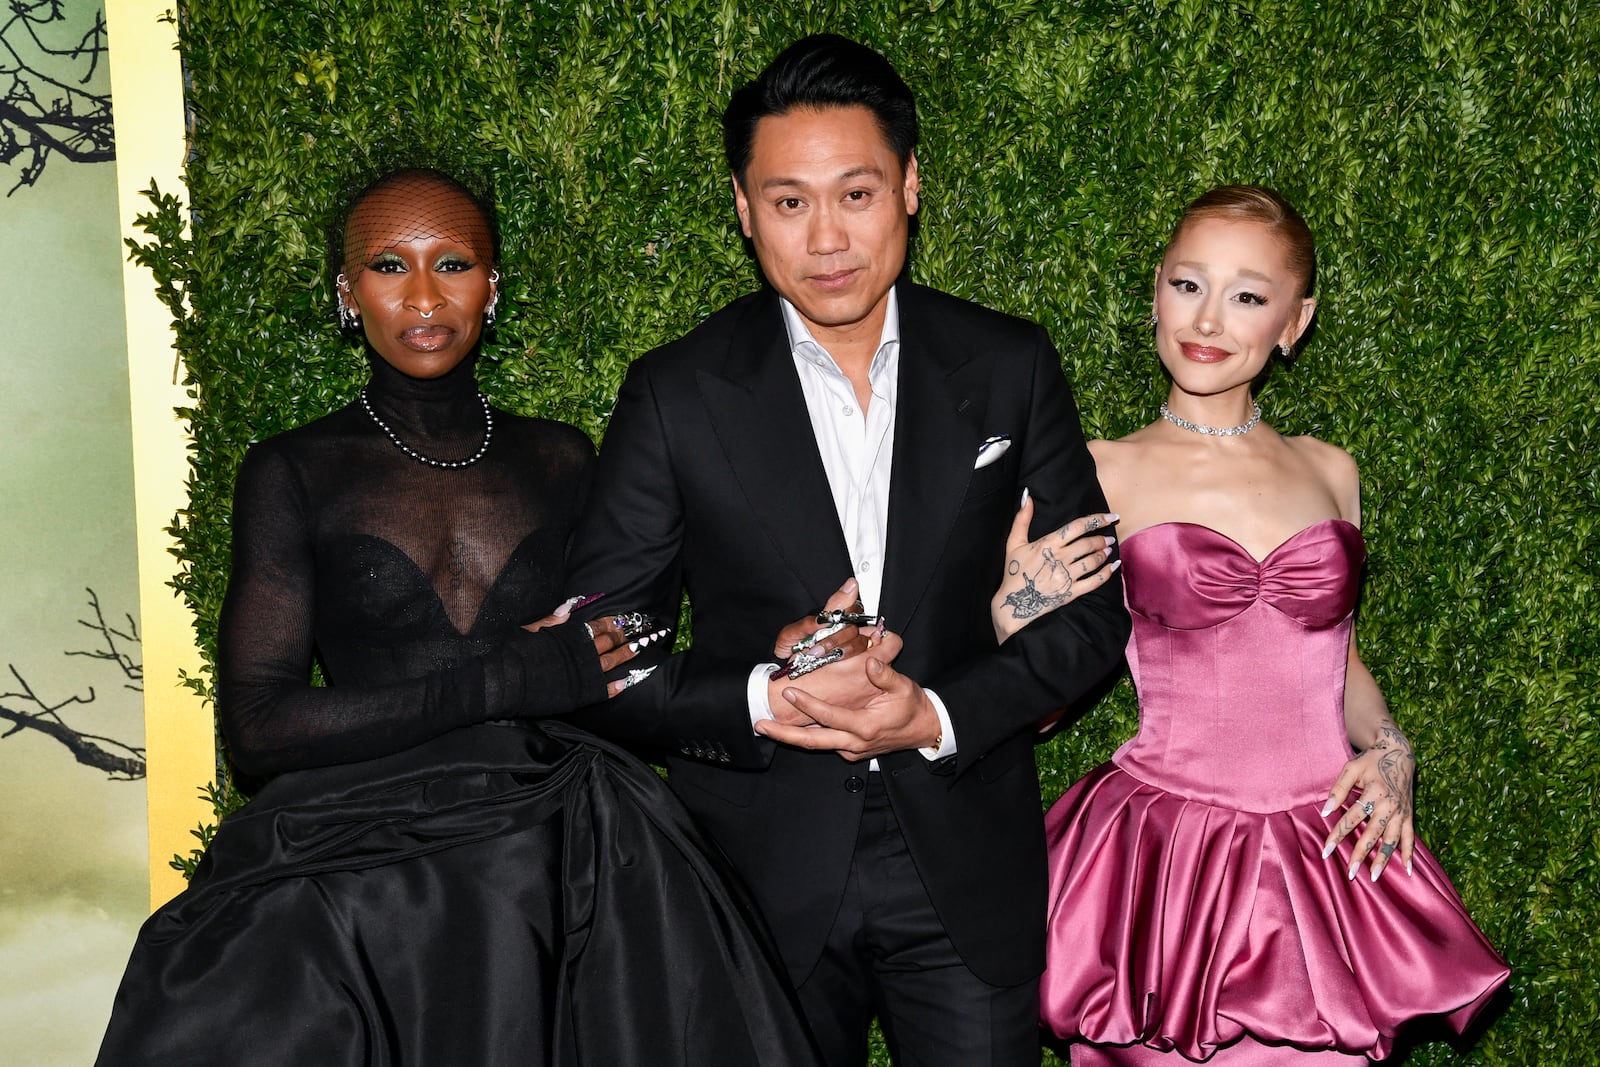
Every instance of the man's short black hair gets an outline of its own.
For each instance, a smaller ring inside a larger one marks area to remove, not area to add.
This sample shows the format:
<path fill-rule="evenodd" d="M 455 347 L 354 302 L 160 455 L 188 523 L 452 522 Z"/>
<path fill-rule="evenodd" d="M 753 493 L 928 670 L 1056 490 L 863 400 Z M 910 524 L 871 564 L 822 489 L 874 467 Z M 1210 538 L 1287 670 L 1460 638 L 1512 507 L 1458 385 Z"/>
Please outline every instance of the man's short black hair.
<path fill-rule="evenodd" d="M 836 34 L 818 34 L 801 39 L 784 50 L 755 78 L 734 93 L 722 117 L 726 157 L 730 170 L 743 185 L 757 125 L 763 117 L 786 114 L 793 109 L 863 106 L 872 111 L 884 136 L 904 169 L 912 156 L 919 134 L 914 94 L 891 65 L 879 52 Z"/>

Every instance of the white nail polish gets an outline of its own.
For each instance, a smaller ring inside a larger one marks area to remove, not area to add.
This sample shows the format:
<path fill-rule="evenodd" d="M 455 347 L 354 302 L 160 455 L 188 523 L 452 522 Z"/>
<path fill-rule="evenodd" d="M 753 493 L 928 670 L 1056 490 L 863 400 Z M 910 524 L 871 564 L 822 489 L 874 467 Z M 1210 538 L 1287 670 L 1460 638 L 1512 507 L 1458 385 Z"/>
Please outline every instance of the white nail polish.
<path fill-rule="evenodd" d="M 647 668 L 630 670 L 625 678 L 623 686 L 624 689 L 631 688 L 643 682 L 656 670 L 655 666 Z"/>
<path fill-rule="evenodd" d="M 1322 858 L 1325 859 L 1331 857 L 1337 846 L 1337 842 L 1326 845 L 1322 853 Z"/>
<path fill-rule="evenodd" d="M 1320 813 L 1322 817 L 1326 817 L 1332 813 L 1336 806 L 1336 801 L 1330 798 L 1326 803 Z"/>
<path fill-rule="evenodd" d="M 1353 881 L 1359 868 L 1359 861 L 1353 861 L 1347 873 L 1347 880 Z"/>
<path fill-rule="evenodd" d="M 1377 882 L 1384 869 L 1382 866 L 1373 869 L 1371 876 L 1371 880 L 1374 884 Z"/>
<path fill-rule="evenodd" d="M 1019 507 L 1026 505 L 1030 498 L 1030 490 L 1025 486 L 1022 492 L 1021 498 L 1019 503 Z"/>

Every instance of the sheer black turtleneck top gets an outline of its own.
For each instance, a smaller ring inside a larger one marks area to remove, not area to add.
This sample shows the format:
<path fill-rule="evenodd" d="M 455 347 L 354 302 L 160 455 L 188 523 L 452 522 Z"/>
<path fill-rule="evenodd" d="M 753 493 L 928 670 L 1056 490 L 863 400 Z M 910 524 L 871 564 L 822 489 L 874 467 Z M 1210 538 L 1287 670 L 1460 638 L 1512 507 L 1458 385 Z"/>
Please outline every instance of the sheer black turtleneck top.
<path fill-rule="evenodd" d="M 233 568 L 219 626 L 219 718 L 235 764 L 251 775 L 374 758 L 411 747 L 458 726 L 489 720 L 554 715 L 605 697 L 597 656 L 579 625 L 558 625 L 533 634 L 519 628 L 556 607 L 568 543 L 589 488 L 594 448 L 581 432 L 565 424 L 495 412 L 492 443 L 480 461 L 460 469 L 439 469 L 404 454 L 356 402 L 312 423 L 252 446 L 238 474 L 233 515 Z M 395 435 L 415 451 L 443 461 L 470 458 L 484 440 L 485 420 L 470 359 L 439 380 L 412 380 L 375 358 L 367 401 Z M 312 686 L 309 677 L 313 653 L 320 657 L 328 687 Z"/>

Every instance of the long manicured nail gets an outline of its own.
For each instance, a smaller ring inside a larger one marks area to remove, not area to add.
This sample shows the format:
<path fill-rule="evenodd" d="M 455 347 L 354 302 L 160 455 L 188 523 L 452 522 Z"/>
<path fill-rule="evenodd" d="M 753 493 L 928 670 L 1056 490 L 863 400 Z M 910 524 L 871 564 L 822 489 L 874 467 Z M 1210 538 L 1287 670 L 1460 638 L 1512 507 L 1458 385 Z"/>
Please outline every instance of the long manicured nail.
<path fill-rule="evenodd" d="M 1347 872 L 1347 880 L 1353 881 L 1359 868 L 1360 864 L 1359 860 L 1353 860 Z"/>
<path fill-rule="evenodd" d="M 573 598 L 572 609 L 574 610 L 588 605 L 602 598 L 608 594 L 604 593 L 596 593 Z"/>
<path fill-rule="evenodd" d="M 630 670 L 623 682 L 622 688 L 626 689 L 634 687 L 649 678 L 658 667 L 653 666 L 648 668 Z"/>
<path fill-rule="evenodd" d="M 628 647 L 630 651 L 636 653 L 643 648 L 647 646 L 655 640 L 665 636 L 668 631 L 663 629 L 629 642 Z"/>
<path fill-rule="evenodd" d="M 1325 847 L 1322 853 L 1322 858 L 1325 859 L 1331 857 L 1337 846 L 1337 842 L 1330 842 Z"/>
<path fill-rule="evenodd" d="M 1337 802 L 1330 796 L 1320 813 L 1324 818 L 1332 813 L 1337 806 Z"/>
<path fill-rule="evenodd" d="M 1026 485 L 1023 489 L 1019 503 L 1019 508 L 1022 506 L 1027 504 L 1030 498 L 1030 492 Z"/>
<path fill-rule="evenodd" d="M 1113 559 L 1107 567 L 1107 572 L 1108 574 L 1115 571 L 1120 568 L 1122 560 L 1118 559 Z"/>
<path fill-rule="evenodd" d="M 1371 871 L 1371 882 L 1376 883 L 1383 872 L 1386 865 L 1380 864 Z"/>
<path fill-rule="evenodd" d="M 1120 514 L 1113 512 L 1111 513 L 1107 513 L 1107 524 L 1114 524 L 1120 521 Z"/>

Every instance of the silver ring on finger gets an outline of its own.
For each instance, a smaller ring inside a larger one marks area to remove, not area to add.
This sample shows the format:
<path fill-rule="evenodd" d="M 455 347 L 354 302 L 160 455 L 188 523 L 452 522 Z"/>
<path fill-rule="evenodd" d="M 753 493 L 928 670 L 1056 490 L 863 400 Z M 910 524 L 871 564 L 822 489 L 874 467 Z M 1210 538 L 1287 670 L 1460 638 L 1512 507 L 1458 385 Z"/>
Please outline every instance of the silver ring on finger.
<path fill-rule="evenodd" d="M 1370 818 L 1375 810 L 1375 803 L 1370 800 L 1365 800 L 1361 806 L 1361 810 L 1364 817 Z"/>
<path fill-rule="evenodd" d="M 623 639 L 628 640 L 641 636 L 655 628 L 654 620 L 647 614 L 640 612 L 631 612 L 614 617 L 614 623 Z"/>
<path fill-rule="evenodd" d="M 591 642 L 595 639 L 595 635 L 589 622 L 585 622 L 581 624 L 584 631 L 588 638 Z"/>
<path fill-rule="evenodd" d="M 844 658 L 845 652 L 844 648 L 836 648 L 820 656 L 809 653 L 801 653 L 793 658 L 788 677 L 792 679 L 803 676 L 823 667 L 838 661 Z"/>

